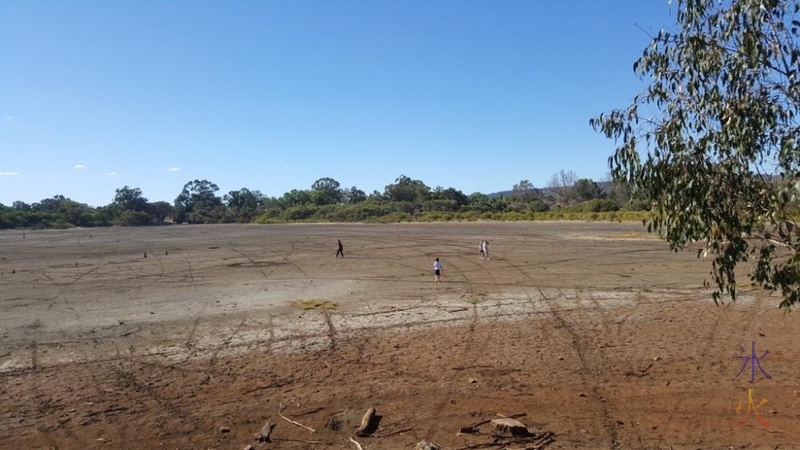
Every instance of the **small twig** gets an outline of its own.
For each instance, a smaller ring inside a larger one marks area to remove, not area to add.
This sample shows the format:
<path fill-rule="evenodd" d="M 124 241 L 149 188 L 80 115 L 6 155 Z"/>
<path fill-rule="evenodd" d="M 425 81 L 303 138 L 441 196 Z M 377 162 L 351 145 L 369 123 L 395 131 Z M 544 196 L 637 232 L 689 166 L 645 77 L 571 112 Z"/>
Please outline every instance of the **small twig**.
<path fill-rule="evenodd" d="M 469 308 L 465 307 L 463 308 L 459 308 L 447 311 L 450 313 L 452 313 L 459 312 L 469 310 Z"/>
<path fill-rule="evenodd" d="M 363 447 L 355 440 L 352 437 L 348 438 L 350 442 L 351 442 L 356 445 L 357 449 L 359 450 L 363 450 Z"/>
<path fill-rule="evenodd" d="M 374 312 L 355 314 L 351 315 L 355 317 L 374 315 L 385 314 L 405 311 L 410 310 L 417 309 L 420 307 L 418 306 L 413 306 L 415 307 L 401 308 L 394 309 L 388 310 L 383 310 Z"/>
<path fill-rule="evenodd" d="M 376 438 L 382 438 L 410 431 L 414 429 L 416 425 L 417 424 L 415 424 L 411 426 L 411 427 L 403 429 L 388 433 L 380 435 L 375 435 Z"/>
<path fill-rule="evenodd" d="M 319 407 L 297 414 L 295 414 L 295 417 L 301 417 L 307 415 L 313 414 L 320 411 L 324 409 L 324 407 Z"/>
<path fill-rule="evenodd" d="M 330 442 L 318 441 L 305 440 L 299 439 L 277 438 L 272 438 L 272 441 L 296 442 L 298 442 L 312 444 L 321 444 L 328 445 L 332 444 Z"/>
<path fill-rule="evenodd" d="M 286 385 L 294 383 L 296 381 L 292 378 L 286 380 L 282 380 L 268 385 L 262 386 L 257 387 L 243 392 L 243 394 L 247 394 L 255 392 L 262 390 L 273 388 L 282 387 Z"/>
<path fill-rule="evenodd" d="M 291 420 L 286 417 L 280 412 L 277 414 L 283 419 L 290 423 L 295 425 L 306 429 L 313 433 L 317 432 L 312 428 L 295 421 Z"/>

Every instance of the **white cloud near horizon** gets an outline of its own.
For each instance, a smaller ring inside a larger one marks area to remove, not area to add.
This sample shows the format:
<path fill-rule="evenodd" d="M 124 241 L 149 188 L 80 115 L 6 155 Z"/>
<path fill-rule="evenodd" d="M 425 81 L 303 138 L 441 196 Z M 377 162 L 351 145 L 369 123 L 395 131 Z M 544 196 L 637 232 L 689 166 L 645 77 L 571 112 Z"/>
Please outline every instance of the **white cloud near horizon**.
<path fill-rule="evenodd" d="M 88 168 L 85 165 L 81 164 L 76 164 L 78 165 L 74 165 L 74 169 L 81 170 Z"/>
<path fill-rule="evenodd" d="M 20 174 L 17 172 L 7 171 L 5 172 L 0 172 L 0 176 L 16 176 Z"/>
<path fill-rule="evenodd" d="M 177 172 L 181 170 L 180 168 L 176 167 L 172 167 L 165 170 L 168 172 Z"/>
<path fill-rule="evenodd" d="M 113 176 L 120 175 L 117 172 L 113 171 L 111 172 L 109 172 L 104 175 L 108 176 Z"/>
<path fill-rule="evenodd" d="M 9 120 L 13 120 L 13 116 L 7 115 L 6 114 L 5 119 Z"/>

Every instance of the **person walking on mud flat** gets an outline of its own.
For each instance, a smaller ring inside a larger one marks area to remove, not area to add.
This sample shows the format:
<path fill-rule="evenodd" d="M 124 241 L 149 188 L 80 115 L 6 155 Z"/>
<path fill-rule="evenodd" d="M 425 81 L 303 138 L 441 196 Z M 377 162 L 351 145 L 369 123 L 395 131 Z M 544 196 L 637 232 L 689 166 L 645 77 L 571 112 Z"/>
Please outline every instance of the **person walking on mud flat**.
<path fill-rule="evenodd" d="M 434 268 L 435 279 L 434 280 L 435 282 L 439 282 L 441 281 L 441 277 L 442 265 L 439 259 L 440 258 L 436 258 L 433 266 Z"/>
<path fill-rule="evenodd" d="M 337 252 L 335 257 L 337 258 L 341 255 L 342 258 L 344 258 L 343 249 L 343 245 L 340 239 L 337 239 Z"/>
<path fill-rule="evenodd" d="M 482 258 L 489 259 L 489 245 L 488 241 L 482 241 L 481 246 L 481 252 Z"/>
<path fill-rule="evenodd" d="M 484 244 L 486 242 L 482 240 L 479 245 L 480 256 L 482 260 L 483 259 L 485 258 L 484 248 Z"/>

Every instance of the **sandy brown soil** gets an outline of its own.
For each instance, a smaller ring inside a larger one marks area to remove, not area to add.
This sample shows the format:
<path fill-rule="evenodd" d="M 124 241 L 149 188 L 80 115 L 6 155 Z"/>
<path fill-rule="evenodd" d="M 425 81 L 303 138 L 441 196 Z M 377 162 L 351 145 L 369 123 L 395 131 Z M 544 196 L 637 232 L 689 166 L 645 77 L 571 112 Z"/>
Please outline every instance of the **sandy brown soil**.
<path fill-rule="evenodd" d="M 0 233 L 0 449 L 245 449 L 355 449 L 351 436 L 368 449 L 403 449 L 425 438 L 447 449 L 554 448 L 800 448 L 800 353 L 794 340 L 798 330 L 798 316 L 774 309 L 779 299 L 747 289 L 734 306 L 716 307 L 701 284 L 710 267 L 690 252 L 676 254 L 634 224 L 542 223 L 460 224 L 231 226 L 181 226 L 141 229 L 107 229 Z M 482 425 L 478 434 L 458 434 L 460 428 L 484 420 L 518 413 L 538 438 L 506 445 Z M 355 437 L 361 414 L 372 405 L 381 417 L 379 429 L 370 437 Z M 734 380 L 754 342 L 768 379 L 756 368 L 752 384 L 750 365 Z M 277 422 L 272 443 L 260 445 L 253 438 L 267 419 Z M 747 406 L 748 388 L 767 426 L 752 413 L 735 429 Z M 444 261 L 443 283 L 433 283 L 433 257 Z M 491 261 L 478 258 L 478 243 L 485 238 L 491 242 Z M 314 300 L 336 303 L 334 309 L 302 309 Z M 334 260 L 336 238 L 344 241 L 346 258 Z M 278 414 L 315 429 L 314 433 L 285 421 Z"/>

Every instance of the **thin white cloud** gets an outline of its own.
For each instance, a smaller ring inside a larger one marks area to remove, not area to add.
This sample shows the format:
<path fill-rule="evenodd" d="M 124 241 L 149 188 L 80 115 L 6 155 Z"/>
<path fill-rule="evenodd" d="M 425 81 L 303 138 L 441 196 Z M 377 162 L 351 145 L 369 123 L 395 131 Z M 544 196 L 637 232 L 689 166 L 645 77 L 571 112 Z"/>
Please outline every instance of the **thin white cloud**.
<path fill-rule="evenodd" d="M 20 174 L 17 172 L 7 171 L 5 172 L 0 172 L 0 176 L 16 176 Z"/>
<path fill-rule="evenodd" d="M 293 168 L 291 166 L 285 165 L 287 166 L 283 166 L 283 170 L 285 171 L 289 171 Z"/>
<path fill-rule="evenodd" d="M 81 164 L 76 164 L 78 165 L 74 165 L 74 169 L 81 170 L 88 168 L 85 165 Z"/>
<path fill-rule="evenodd" d="M 168 172 L 179 172 L 181 169 L 177 167 L 172 167 L 165 170 Z"/>
<path fill-rule="evenodd" d="M 6 120 L 13 120 L 13 116 L 7 115 L 5 117 Z"/>
<path fill-rule="evenodd" d="M 50 176 L 54 176 L 58 175 L 57 173 L 51 172 L 47 174 Z"/>
<path fill-rule="evenodd" d="M 117 172 L 113 171 L 111 172 L 109 172 L 104 175 L 108 176 L 113 176 L 120 175 Z"/>

